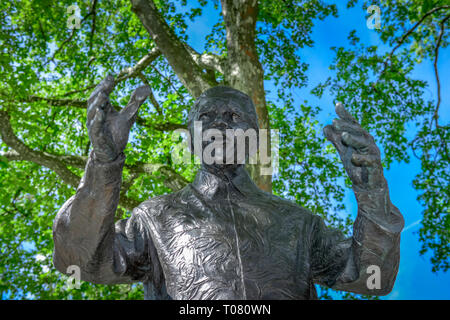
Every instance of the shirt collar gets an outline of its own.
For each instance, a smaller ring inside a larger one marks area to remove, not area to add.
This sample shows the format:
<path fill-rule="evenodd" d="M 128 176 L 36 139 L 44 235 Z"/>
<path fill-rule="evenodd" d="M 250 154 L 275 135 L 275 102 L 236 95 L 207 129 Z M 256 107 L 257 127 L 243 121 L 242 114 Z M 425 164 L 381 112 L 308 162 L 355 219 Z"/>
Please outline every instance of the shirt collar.
<path fill-rule="evenodd" d="M 246 196 L 253 193 L 262 191 L 256 186 L 243 166 L 240 166 L 235 172 L 234 176 L 229 178 L 212 172 L 203 167 L 199 169 L 193 182 L 192 185 L 199 193 L 210 199 L 216 196 L 226 197 L 228 193 L 232 194 L 233 198 L 236 196 Z"/>

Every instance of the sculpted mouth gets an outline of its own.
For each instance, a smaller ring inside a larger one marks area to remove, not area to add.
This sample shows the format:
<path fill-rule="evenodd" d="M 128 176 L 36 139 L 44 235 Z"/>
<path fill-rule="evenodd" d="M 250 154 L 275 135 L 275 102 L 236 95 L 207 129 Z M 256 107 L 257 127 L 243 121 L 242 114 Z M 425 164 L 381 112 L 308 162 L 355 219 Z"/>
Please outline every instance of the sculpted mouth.
<path fill-rule="evenodd" d="M 223 143 L 234 143 L 234 139 L 230 137 L 230 139 L 226 134 L 226 130 L 228 129 L 224 129 L 210 128 L 213 129 L 218 130 L 221 134 L 222 135 L 222 139 Z M 217 137 L 217 135 L 211 135 L 206 141 L 208 144 L 216 141 Z"/>
<path fill-rule="evenodd" d="M 224 134 L 222 141 L 224 147 L 229 144 L 233 144 L 236 142 L 232 140 L 234 139 L 227 139 L 225 135 Z M 205 142 L 208 144 L 208 145 L 215 142 L 216 141 L 216 137 L 211 137 L 210 139 Z"/>

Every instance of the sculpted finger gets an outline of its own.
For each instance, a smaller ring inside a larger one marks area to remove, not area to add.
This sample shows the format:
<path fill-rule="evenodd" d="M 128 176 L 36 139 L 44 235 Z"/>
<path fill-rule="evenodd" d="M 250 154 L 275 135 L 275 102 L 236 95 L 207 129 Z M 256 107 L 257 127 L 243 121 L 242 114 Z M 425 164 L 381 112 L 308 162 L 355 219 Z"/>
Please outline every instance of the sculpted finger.
<path fill-rule="evenodd" d="M 350 178 L 352 181 L 354 185 L 363 185 L 368 183 L 369 179 L 369 171 L 368 167 L 364 166 L 354 166 L 350 172 L 349 173 Z"/>
<path fill-rule="evenodd" d="M 101 135 L 105 121 L 105 113 L 103 109 L 97 108 L 96 111 L 94 118 L 89 122 L 89 127 L 91 134 L 97 136 Z"/>
<path fill-rule="evenodd" d="M 115 84 L 114 78 L 112 75 L 108 75 L 98 84 L 92 93 L 89 99 L 88 100 L 88 104 L 92 103 L 95 99 L 98 94 L 101 93 L 106 94 L 104 95 L 109 96 L 114 88 Z"/>
<path fill-rule="evenodd" d="M 328 125 L 324 127 L 323 131 L 324 135 L 328 141 L 333 142 L 335 134 L 333 127 L 330 125 Z"/>
<path fill-rule="evenodd" d="M 100 92 L 91 103 L 88 103 L 87 115 L 87 119 L 88 121 L 94 118 L 98 109 L 105 110 L 103 111 L 108 112 L 111 108 L 110 101 L 109 103 L 109 98 L 105 93 L 101 92 Z"/>
<path fill-rule="evenodd" d="M 343 132 L 342 135 L 342 140 L 345 145 L 354 147 L 356 149 L 363 152 L 367 152 L 368 151 L 368 147 L 370 143 L 367 139 L 367 138 L 361 135 L 357 135 L 351 134 L 347 132 Z"/>
<path fill-rule="evenodd" d="M 378 156 L 374 155 L 365 155 L 354 153 L 351 159 L 352 163 L 356 166 L 361 166 L 374 167 L 379 165 L 380 161 Z"/>
<path fill-rule="evenodd" d="M 139 108 L 150 94 L 150 87 L 146 85 L 138 88 L 133 92 L 129 101 L 127 105 L 121 112 L 121 114 L 125 115 L 126 119 L 130 121 L 133 121 L 136 115 Z"/>
<path fill-rule="evenodd" d="M 332 123 L 333 128 L 338 131 L 345 131 L 354 134 L 358 135 L 362 135 L 366 132 L 357 124 L 352 123 L 348 121 L 339 119 L 334 119 Z"/>
<path fill-rule="evenodd" d="M 323 131 L 326 138 L 334 145 L 341 157 L 341 159 L 344 154 L 346 149 L 342 142 L 341 138 L 340 133 L 336 132 L 332 125 L 328 125 L 324 127 Z"/>
<path fill-rule="evenodd" d="M 359 125 L 357 120 L 346 110 L 342 103 L 338 102 L 335 107 L 335 111 L 338 116 L 343 120 Z"/>

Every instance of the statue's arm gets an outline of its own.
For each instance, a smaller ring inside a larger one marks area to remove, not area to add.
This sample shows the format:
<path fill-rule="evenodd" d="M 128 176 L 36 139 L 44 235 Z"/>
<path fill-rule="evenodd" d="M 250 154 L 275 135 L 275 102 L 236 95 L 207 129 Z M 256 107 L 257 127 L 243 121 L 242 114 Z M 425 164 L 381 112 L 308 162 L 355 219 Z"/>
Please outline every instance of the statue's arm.
<path fill-rule="evenodd" d="M 312 276 L 315 283 L 325 285 L 334 289 L 369 295 L 385 295 L 391 292 L 398 271 L 400 256 L 400 234 L 404 224 L 402 216 L 397 208 L 390 202 L 387 187 L 370 193 L 356 193 L 358 204 L 358 214 L 353 227 L 353 234 L 352 238 L 346 238 L 341 231 L 326 226 L 322 218 L 315 216 L 312 234 Z M 379 288 L 375 275 L 379 273 Z"/>
<path fill-rule="evenodd" d="M 65 274 L 69 265 L 74 265 L 80 268 L 82 280 L 98 283 L 125 283 L 137 280 L 143 281 L 150 274 L 151 262 L 148 254 L 152 250 L 152 244 L 142 221 L 139 208 L 134 209 L 132 218 L 114 223 L 114 218 L 119 200 L 123 166 L 125 159 L 123 152 L 128 140 L 129 131 L 134 121 L 138 109 L 148 95 L 148 88 L 142 87 L 134 92 L 127 107 L 120 112 L 114 111 L 108 98 L 114 86 L 114 79 L 109 75 L 94 91 L 88 101 L 87 122 L 89 137 L 93 147 L 87 163 L 85 172 L 75 195 L 65 203 L 56 216 L 53 227 L 54 247 L 54 266 Z"/>
<path fill-rule="evenodd" d="M 388 186 L 383 174 L 379 149 L 377 147 L 372 136 L 362 129 L 354 118 L 344 109 L 342 105 L 338 104 L 336 110 L 341 119 L 334 120 L 333 125 L 325 127 L 324 133 L 337 149 L 352 183 L 358 206 L 358 214 L 353 227 L 353 237 L 346 240 L 341 232 L 327 228 L 320 217 L 315 217 L 312 245 L 312 267 L 313 277 L 316 283 L 328 285 L 334 289 L 369 295 L 386 295 L 392 290 L 399 266 L 400 252 L 400 234 L 404 225 L 404 220 L 400 212 L 390 201 Z M 379 286 L 376 278 L 379 274 Z"/>
<path fill-rule="evenodd" d="M 88 161 L 84 176 L 74 196 L 67 200 L 56 216 L 53 227 L 54 248 L 53 261 L 55 267 L 62 273 L 67 273 L 67 269 L 71 264 L 80 267 L 81 280 L 96 283 L 109 284 L 148 280 L 152 270 L 152 262 L 149 254 L 153 248 L 151 240 L 142 221 L 140 208 L 134 208 L 131 218 L 113 222 L 119 199 L 122 171 L 125 156 L 120 156 L 117 160 L 109 163 L 102 163 L 94 160 L 91 154 Z"/>

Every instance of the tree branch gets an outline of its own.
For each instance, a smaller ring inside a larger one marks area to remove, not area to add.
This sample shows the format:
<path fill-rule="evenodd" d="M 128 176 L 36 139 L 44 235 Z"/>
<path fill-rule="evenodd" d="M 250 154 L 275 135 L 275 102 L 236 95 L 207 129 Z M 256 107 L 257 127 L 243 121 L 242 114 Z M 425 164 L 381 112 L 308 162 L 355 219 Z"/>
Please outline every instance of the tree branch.
<path fill-rule="evenodd" d="M 116 84 L 131 78 L 139 77 L 143 70 L 146 68 L 155 60 L 162 54 L 157 48 L 153 48 L 148 54 L 143 57 L 137 62 L 135 66 L 131 67 L 127 67 L 121 70 L 118 74 L 115 79 Z M 86 101 L 79 99 L 68 99 L 53 97 L 48 98 L 44 97 L 32 96 L 27 97 L 29 98 L 22 100 L 26 102 L 44 101 L 49 102 L 50 105 L 55 106 L 65 106 L 70 105 L 82 108 L 86 108 Z M 64 97 L 74 94 L 86 91 L 90 89 L 94 88 L 99 84 L 94 84 L 82 89 L 70 91 L 61 96 Z"/>
<path fill-rule="evenodd" d="M 62 50 L 65 45 L 71 41 L 75 34 L 78 29 L 77 28 L 73 28 L 71 33 L 69 37 L 62 42 L 62 43 L 54 53 L 51 58 L 44 63 L 43 66 L 46 66 L 50 61 L 54 62 L 54 59 L 58 53 Z M 95 6 L 93 6 L 86 16 L 81 19 L 80 24 L 80 25 L 88 18 L 93 14 L 95 13 Z M 97 0 L 93 0 L 95 1 Z"/>
<path fill-rule="evenodd" d="M 441 21 L 440 26 L 441 26 L 440 31 L 437 42 L 435 48 L 435 53 L 434 66 L 435 76 L 437 84 L 437 101 L 434 113 L 430 122 L 430 127 L 432 126 L 433 118 L 435 123 L 436 129 L 441 140 L 442 145 L 447 158 L 448 160 L 448 153 L 447 144 L 444 137 L 442 137 L 441 133 L 441 129 L 438 122 L 439 115 L 438 114 L 441 102 L 441 87 L 438 69 L 437 62 L 438 64 L 439 50 L 441 43 L 445 30 L 445 23 L 450 17 L 450 15 L 448 15 Z"/>
<path fill-rule="evenodd" d="M 21 102 L 30 102 L 43 101 L 47 102 L 50 106 L 67 107 L 73 106 L 74 107 L 85 109 L 87 108 L 87 100 L 75 99 L 67 99 L 49 98 L 33 96 L 29 96 L 28 98 L 19 100 Z M 181 124 L 169 122 L 159 123 L 153 123 L 143 118 L 138 116 L 136 119 L 136 123 L 147 128 L 151 130 L 164 131 L 169 131 L 177 129 L 185 129 L 188 127 L 184 124 Z M 118 110 L 120 110 L 118 106 L 114 107 Z M 155 101 L 151 103 L 157 103 L 155 98 Z"/>
<path fill-rule="evenodd" d="M 69 170 L 63 162 L 45 152 L 35 151 L 27 146 L 17 137 L 15 135 L 11 126 L 9 114 L 5 111 L 0 111 L 0 135 L 4 143 L 16 151 L 18 155 L 15 155 L 17 158 L 20 154 L 21 160 L 27 160 L 46 167 L 54 171 L 62 178 L 64 182 L 74 187 L 77 187 L 81 178 Z"/>
<path fill-rule="evenodd" d="M 64 97 L 69 96 L 73 94 L 84 92 L 91 89 L 95 88 L 97 85 L 98 84 L 93 84 L 89 86 L 82 89 L 70 91 L 65 93 L 62 95 L 60 96 Z"/>
<path fill-rule="evenodd" d="M 157 48 L 154 48 L 138 62 L 135 66 L 122 69 L 116 77 L 116 84 L 130 78 L 139 77 L 143 80 L 144 83 L 148 84 L 148 82 L 145 78 L 143 79 L 142 71 L 146 68 L 156 59 L 162 54 Z M 65 107 L 70 106 L 86 109 L 87 107 L 87 100 L 78 99 L 76 98 L 72 99 L 49 97 L 41 97 L 32 95 L 19 100 L 21 102 L 30 102 L 45 101 L 51 106 Z M 182 128 L 186 128 L 186 125 L 173 123 L 169 122 L 157 124 L 152 123 L 138 116 L 136 122 L 138 124 L 146 127 L 151 130 L 166 131 Z M 162 110 L 152 92 L 149 98 L 159 115 L 162 115 Z M 81 92 L 96 87 L 96 85 L 91 85 L 89 87 L 67 93 L 64 96 L 75 93 Z M 119 106 L 115 106 L 116 110 L 120 110 Z M 160 74 L 158 70 L 156 71 Z"/>
<path fill-rule="evenodd" d="M 200 54 L 195 50 L 187 44 L 185 45 L 193 60 L 202 68 L 219 72 L 223 74 L 225 69 L 224 66 L 225 61 L 220 57 L 216 55 L 209 53 Z"/>
<path fill-rule="evenodd" d="M 143 163 L 139 162 L 127 167 L 130 171 L 134 173 L 140 173 L 153 174 L 158 172 L 164 177 L 163 184 L 167 187 L 173 191 L 177 191 L 181 189 L 187 185 L 189 181 L 179 174 L 171 167 L 165 164 L 155 164 Z"/>
<path fill-rule="evenodd" d="M 26 98 L 21 99 L 18 101 L 23 102 L 34 102 L 43 101 L 47 102 L 49 106 L 73 106 L 79 108 L 87 108 L 87 100 L 77 99 L 52 98 L 52 97 L 46 98 L 48 97 L 42 97 L 31 95 Z"/>
<path fill-rule="evenodd" d="M 122 81 L 124 81 L 129 78 L 138 77 L 140 73 L 161 55 L 161 51 L 157 48 L 153 48 L 149 53 L 139 60 L 135 66 L 128 68 L 126 68 L 122 69 L 116 77 L 115 82 L 118 83 Z"/>
<path fill-rule="evenodd" d="M 141 80 L 144 83 L 150 88 L 148 97 L 150 101 L 155 108 L 158 113 L 158 114 L 162 116 L 163 114 L 162 110 L 151 89 L 150 83 L 149 83 L 147 79 L 143 74 L 141 71 L 138 75 L 138 76 Z"/>
<path fill-rule="evenodd" d="M 125 164 L 125 168 L 129 169 L 131 177 L 128 180 L 123 182 L 123 189 L 127 190 L 131 185 L 133 180 L 141 174 L 153 174 L 159 171 L 166 179 L 164 179 L 163 184 L 172 190 L 175 191 L 179 190 L 189 183 L 189 181 L 179 174 L 172 168 L 165 164 L 156 164 L 137 162 L 132 165 Z M 72 155 L 57 155 L 45 153 L 45 155 L 50 160 L 57 162 L 61 162 L 80 169 L 84 169 L 86 165 L 88 157 Z M 17 161 L 28 160 L 26 157 L 14 150 L 13 150 L 0 154 L 10 161 Z M 11 145 L 7 145 L 14 149 Z"/>
<path fill-rule="evenodd" d="M 439 50 L 444 32 L 445 32 L 445 22 L 450 18 L 450 14 L 442 20 L 440 24 L 441 26 L 440 31 L 437 42 L 435 47 L 435 51 L 434 68 L 437 85 L 437 102 L 433 117 L 435 119 L 435 123 L 437 128 L 439 127 L 438 122 L 438 113 L 441 102 L 441 86 L 440 81 L 437 64 L 438 62 Z"/>
<path fill-rule="evenodd" d="M 92 21 L 90 37 L 89 48 L 89 54 L 91 53 L 93 44 L 93 39 L 96 28 L 96 10 L 97 0 L 92 0 L 91 8 L 90 10 L 92 13 Z"/>
<path fill-rule="evenodd" d="M 175 33 L 164 20 L 152 0 L 131 0 L 132 10 L 140 20 L 156 44 L 159 49 L 165 57 L 177 76 L 193 97 L 196 98 L 205 90 L 214 85 L 204 74 L 199 66 L 194 60 L 186 48 L 183 42 L 177 37 Z"/>
<path fill-rule="evenodd" d="M 437 11 L 450 8 L 450 5 L 443 5 L 445 6 L 436 7 L 430 10 L 422 16 L 422 18 L 412 27 L 404 34 L 402 36 L 397 42 L 397 44 L 392 50 L 385 61 L 384 62 L 384 68 L 380 76 L 384 74 L 387 68 L 388 63 L 390 62 L 392 57 L 394 53 L 403 43 L 406 39 L 423 21 L 430 15 L 436 12 Z"/>
<path fill-rule="evenodd" d="M 182 93 L 179 90 L 168 77 L 161 73 L 156 67 L 152 66 L 151 67 L 155 72 L 159 74 L 160 77 L 167 81 L 170 86 L 181 98 L 184 103 L 184 97 Z"/>
<path fill-rule="evenodd" d="M 120 82 L 124 81 L 130 78 L 138 77 L 142 71 L 161 55 L 161 53 L 158 49 L 154 48 L 149 53 L 139 60 L 135 66 L 122 69 L 116 77 L 115 82 L 116 84 Z M 51 97 L 42 97 L 30 95 L 30 96 L 20 101 L 25 102 L 29 102 L 44 101 L 48 102 L 52 106 L 69 106 L 69 105 L 81 108 L 87 108 L 87 100 L 75 99 L 70 99 Z M 99 84 L 94 84 L 83 89 L 79 90 L 72 91 L 65 94 L 62 96 L 67 96 L 72 94 L 81 92 L 86 91 L 93 88 Z"/>

